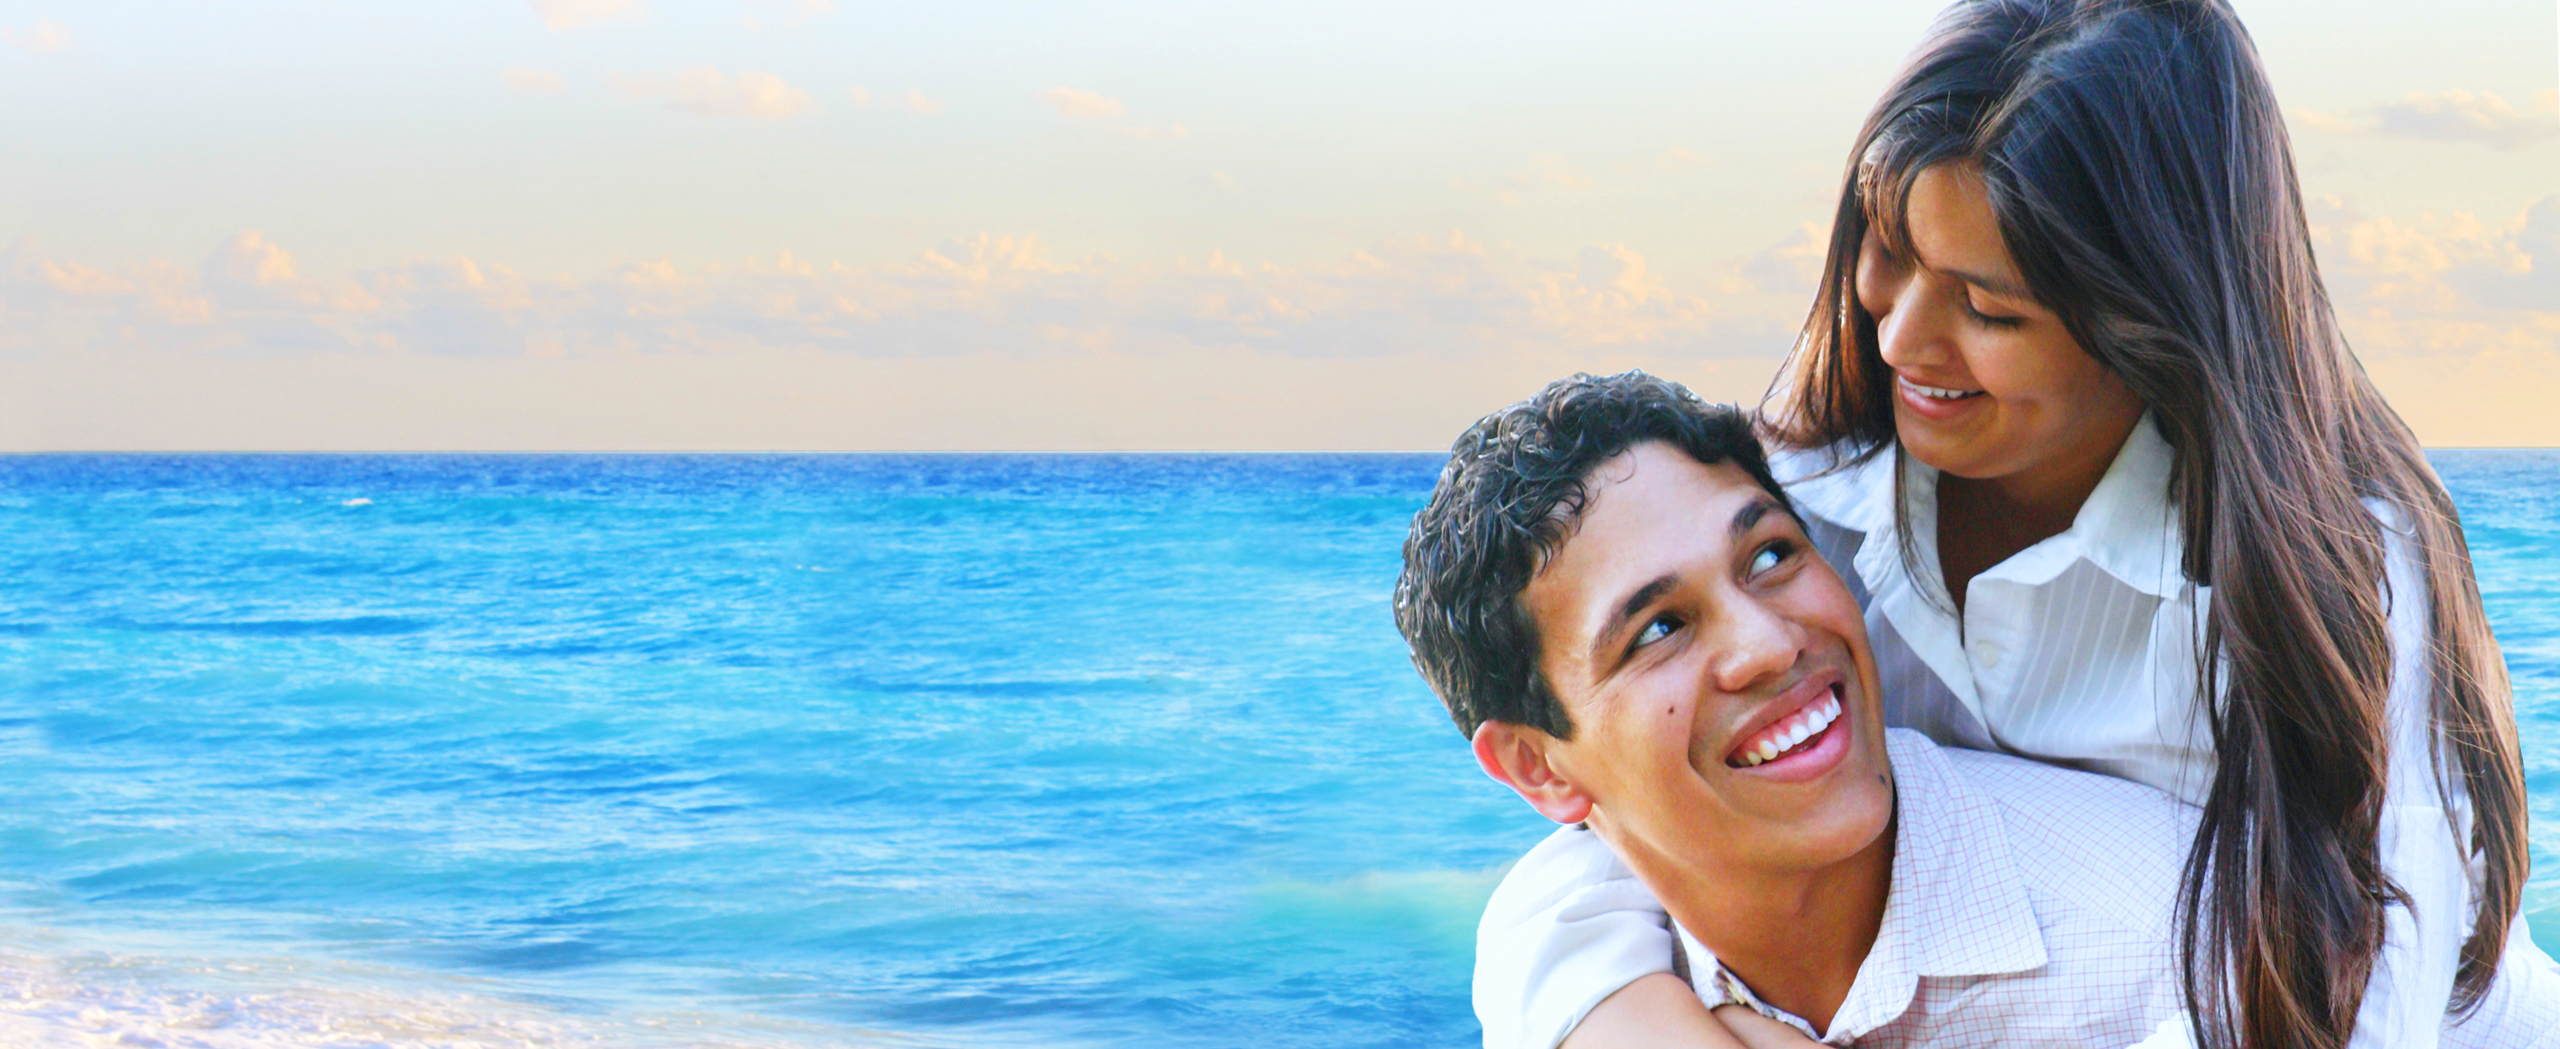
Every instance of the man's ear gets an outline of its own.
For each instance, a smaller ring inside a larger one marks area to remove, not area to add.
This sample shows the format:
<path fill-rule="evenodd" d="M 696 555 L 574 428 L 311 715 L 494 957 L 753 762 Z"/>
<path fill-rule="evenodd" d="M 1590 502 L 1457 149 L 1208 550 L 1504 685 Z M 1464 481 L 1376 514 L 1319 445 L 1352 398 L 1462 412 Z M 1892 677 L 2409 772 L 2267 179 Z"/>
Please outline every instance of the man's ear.
<path fill-rule="evenodd" d="M 1537 728 L 1490 720 L 1480 723 L 1472 738 L 1472 750 L 1485 774 L 1513 789 L 1541 814 L 1560 824 L 1579 824 L 1589 817 L 1593 804 L 1590 797 L 1566 781 L 1549 760 L 1549 751 L 1558 741 Z"/>

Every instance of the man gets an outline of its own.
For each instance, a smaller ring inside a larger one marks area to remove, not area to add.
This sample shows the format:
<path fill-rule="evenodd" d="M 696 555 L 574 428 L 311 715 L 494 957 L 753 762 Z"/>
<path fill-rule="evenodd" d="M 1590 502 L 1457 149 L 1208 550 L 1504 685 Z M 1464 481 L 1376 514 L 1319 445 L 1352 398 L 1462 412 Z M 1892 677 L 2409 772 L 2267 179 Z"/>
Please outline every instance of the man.
<path fill-rule="evenodd" d="M 2008 757 L 1941 749 L 1915 733 L 1884 730 L 1862 614 L 1844 584 L 1814 552 L 1740 411 L 1706 405 L 1676 385 L 1632 374 L 1565 379 L 1469 430 L 1408 537 L 1395 614 L 1417 665 L 1472 741 L 1479 765 L 1565 829 L 1600 835 L 1623 867 L 1609 873 L 1660 898 L 1686 954 L 1688 986 L 1656 975 L 1619 994 L 1696 993 L 1710 1005 L 1740 1004 L 1717 1013 L 1735 1031 L 1762 1038 L 1764 1016 L 1829 1043 L 2125 1046 L 2149 1038 L 2184 1043 L 2171 905 L 2193 824 L 2192 811 L 2146 786 Z M 1594 905 L 1594 897 L 1506 884 L 1487 911 Z M 1484 1015 L 1487 1047 L 1556 1045 L 1566 1031 L 1523 1031 L 1512 1014 Z M 1646 1032 L 1665 1044 L 1732 1045 L 1727 1029 L 1703 1017 L 1693 1032 Z M 1581 1018 L 1595 1001 L 1522 1011 Z M 1479 959 L 1479 979 L 1499 980 L 1500 959 Z M 1537 952 L 1572 963 L 1575 944 Z M 2508 1010 L 2504 981 L 2485 1008 Z"/>

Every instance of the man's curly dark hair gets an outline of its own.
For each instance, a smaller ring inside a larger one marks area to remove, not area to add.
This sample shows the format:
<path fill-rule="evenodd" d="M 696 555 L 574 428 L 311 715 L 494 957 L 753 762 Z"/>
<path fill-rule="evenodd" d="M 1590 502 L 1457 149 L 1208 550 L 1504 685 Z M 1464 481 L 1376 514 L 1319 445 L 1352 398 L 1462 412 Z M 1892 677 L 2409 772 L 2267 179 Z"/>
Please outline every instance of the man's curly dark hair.
<path fill-rule="evenodd" d="M 1442 699 L 1460 730 L 1470 736 L 1488 719 L 1532 727 L 1559 739 L 1570 739 L 1574 726 L 1539 670 L 1537 626 L 1520 598 L 1535 575 L 1563 544 L 1588 500 L 1587 477 L 1597 465 L 1647 440 L 1666 442 L 1704 465 L 1735 462 L 1784 506 L 1792 506 L 1771 475 L 1749 416 L 1737 407 L 1706 403 L 1684 387 L 1636 370 L 1604 377 L 1577 373 L 1477 422 L 1457 440 L 1426 507 L 1415 517 L 1403 549 L 1403 570 L 1395 593 L 1394 616 L 1416 667 Z"/>

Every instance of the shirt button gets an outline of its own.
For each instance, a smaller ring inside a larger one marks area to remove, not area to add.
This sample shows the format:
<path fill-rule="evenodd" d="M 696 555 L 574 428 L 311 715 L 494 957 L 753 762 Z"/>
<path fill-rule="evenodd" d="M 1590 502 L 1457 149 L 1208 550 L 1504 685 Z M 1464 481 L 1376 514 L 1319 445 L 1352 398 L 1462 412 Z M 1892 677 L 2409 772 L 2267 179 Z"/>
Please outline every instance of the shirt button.
<path fill-rule="evenodd" d="M 1986 668 L 1996 668 L 1999 662 L 2000 651 L 1996 645 L 1988 641 L 1976 642 L 1975 650 L 1978 661 Z"/>

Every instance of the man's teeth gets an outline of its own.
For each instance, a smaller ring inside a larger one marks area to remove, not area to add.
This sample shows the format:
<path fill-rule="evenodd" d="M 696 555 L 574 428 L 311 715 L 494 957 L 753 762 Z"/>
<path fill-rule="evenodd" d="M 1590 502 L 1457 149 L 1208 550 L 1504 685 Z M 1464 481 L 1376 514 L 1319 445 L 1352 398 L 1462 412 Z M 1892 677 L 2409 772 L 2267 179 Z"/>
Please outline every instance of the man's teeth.
<path fill-rule="evenodd" d="M 1908 388 L 1930 398 L 1945 400 L 1961 399 L 1982 392 L 1978 390 L 1964 390 L 1934 387 L 1916 383 L 1906 379 L 1901 379 L 1902 384 Z"/>
<path fill-rule="evenodd" d="M 1781 724 L 1776 731 L 1763 737 L 1756 747 L 1747 747 L 1738 762 L 1744 767 L 1755 766 L 1774 759 L 1780 754 L 1797 746 L 1822 730 L 1838 718 L 1841 708 L 1836 693 L 1807 708 L 1788 721 Z"/>

